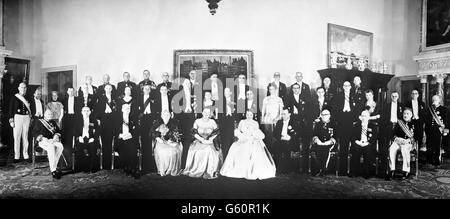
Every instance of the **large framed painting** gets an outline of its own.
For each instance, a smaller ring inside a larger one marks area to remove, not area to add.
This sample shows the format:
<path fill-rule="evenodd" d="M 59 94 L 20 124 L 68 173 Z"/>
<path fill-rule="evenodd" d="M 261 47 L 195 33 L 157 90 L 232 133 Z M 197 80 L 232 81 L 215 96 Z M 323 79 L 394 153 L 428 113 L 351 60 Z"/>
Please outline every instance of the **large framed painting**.
<path fill-rule="evenodd" d="M 368 32 L 352 28 L 334 24 L 328 23 L 328 54 L 330 57 L 328 60 L 328 65 L 331 65 L 331 61 L 338 67 L 344 67 L 349 61 L 354 65 L 352 66 L 357 66 L 357 62 L 361 60 L 367 65 L 371 64 L 372 59 L 373 43 L 373 33 Z"/>
<path fill-rule="evenodd" d="M 174 50 L 174 78 L 189 78 L 189 72 L 192 70 L 197 70 L 197 72 L 201 72 L 203 81 L 204 81 L 211 76 L 215 72 L 218 76 L 225 86 L 225 78 L 236 78 L 240 74 L 246 74 L 248 84 L 254 86 L 253 82 L 255 78 L 253 70 L 253 51 L 249 50 L 217 50 Z"/>
<path fill-rule="evenodd" d="M 450 47 L 450 0 L 423 0 L 422 15 L 422 40 L 421 51 L 427 51 L 441 49 L 445 48 Z"/>

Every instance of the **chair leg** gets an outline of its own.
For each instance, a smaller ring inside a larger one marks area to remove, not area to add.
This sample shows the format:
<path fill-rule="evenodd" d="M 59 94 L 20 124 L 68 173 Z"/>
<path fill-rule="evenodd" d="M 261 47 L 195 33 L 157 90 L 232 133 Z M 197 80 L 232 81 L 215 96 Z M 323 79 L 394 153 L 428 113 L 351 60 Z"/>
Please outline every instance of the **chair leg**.
<path fill-rule="evenodd" d="M 35 159 L 36 155 L 35 148 L 35 140 L 33 137 L 32 142 L 32 167 L 34 171 L 35 168 Z"/>

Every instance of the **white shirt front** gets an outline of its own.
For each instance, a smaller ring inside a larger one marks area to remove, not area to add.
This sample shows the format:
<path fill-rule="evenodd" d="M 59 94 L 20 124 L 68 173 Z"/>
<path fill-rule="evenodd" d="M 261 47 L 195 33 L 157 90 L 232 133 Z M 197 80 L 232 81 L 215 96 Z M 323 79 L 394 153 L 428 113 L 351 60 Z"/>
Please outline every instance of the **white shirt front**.
<path fill-rule="evenodd" d="M 345 98 L 344 107 L 343 111 L 345 112 L 349 112 L 351 111 L 350 102 L 350 93 L 344 93 Z"/>
<path fill-rule="evenodd" d="M 393 123 L 396 123 L 397 121 L 397 103 L 392 102 L 391 105 L 390 121 Z"/>
<path fill-rule="evenodd" d="M 85 137 L 89 138 L 89 117 L 84 117 L 83 115 L 83 130 L 82 135 L 83 139 Z"/>
<path fill-rule="evenodd" d="M 212 99 L 214 100 L 218 100 L 219 98 L 218 90 L 218 86 L 216 81 L 212 81 L 214 82 L 211 82 L 211 89 Z"/>
<path fill-rule="evenodd" d="M 93 86 L 91 85 L 86 86 L 88 87 L 88 93 L 92 95 L 94 94 Z"/>
<path fill-rule="evenodd" d="M 68 99 L 68 114 L 74 114 L 74 98 L 73 96 L 69 96 Z"/>
<path fill-rule="evenodd" d="M 150 104 L 150 103 L 145 107 L 144 114 L 150 114 L 151 113 Z M 149 95 L 144 95 L 144 106 L 146 102 L 149 97 Z"/>
<path fill-rule="evenodd" d="M 296 95 L 297 94 L 294 94 L 294 98 L 296 102 L 299 102 L 300 98 L 299 97 L 300 94 Z M 294 114 L 298 114 L 298 110 L 296 106 L 294 104 L 294 108 L 293 112 Z"/>
<path fill-rule="evenodd" d="M 248 100 L 247 103 L 247 111 L 249 108 L 250 110 L 253 104 L 253 100 Z"/>
<path fill-rule="evenodd" d="M 105 113 L 112 113 L 112 109 L 110 108 L 109 104 L 108 104 L 110 101 L 111 103 L 111 95 L 106 95 L 108 101 L 108 103 L 107 103 L 106 103 L 105 109 Z"/>
<path fill-rule="evenodd" d="M 361 126 L 362 126 L 361 135 L 361 141 L 363 142 L 367 142 L 368 140 L 367 135 L 368 123 L 362 123 Z M 362 130 L 365 129 L 366 131 L 365 135 Z"/>
<path fill-rule="evenodd" d="M 274 81 L 273 84 L 275 84 L 277 88 L 276 91 L 275 90 L 277 96 L 279 96 L 279 94 L 280 82 L 278 81 Z"/>
<path fill-rule="evenodd" d="M 322 98 L 318 98 L 319 106 L 319 111 L 320 111 L 322 111 L 325 98 L 324 97 Z M 319 112 L 319 116 L 320 116 L 320 112 Z"/>
<path fill-rule="evenodd" d="M 246 98 L 245 84 L 239 84 L 239 95 L 238 99 L 242 99 L 242 100 Z"/>
<path fill-rule="evenodd" d="M 232 115 L 232 110 L 229 103 L 230 102 L 232 101 L 226 100 L 226 104 L 227 102 L 226 107 L 226 115 L 228 116 Z"/>
<path fill-rule="evenodd" d="M 412 100 L 413 117 L 415 119 L 419 119 L 419 105 L 417 100 Z"/>
<path fill-rule="evenodd" d="M 125 134 L 129 134 L 129 126 L 124 123 L 128 123 L 129 122 L 128 119 L 128 115 L 124 114 L 123 115 L 123 119 L 122 130 L 122 134 L 127 135 Z"/>
<path fill-rule="evenodd" d="M 43 115 L 42 108 L 42 104 L 40 100 L 35 98 L 35 102 L 36 112 L 35 116 L 40 117 L 44 116 Z"/>
<path fill-rule="evenodd" d="M 288 134 L 288 129 L 289 121 L 291 120 L 283 120 L 283 125 L 282 129 L 281 136 L 287 136 Z"/>
<path fill-rule="evenodd" d="M 161 94 L 161 112 L 165 111 L 166 110 L 170 111 L 169 107 L 168 96 L 166 95 Z"/>

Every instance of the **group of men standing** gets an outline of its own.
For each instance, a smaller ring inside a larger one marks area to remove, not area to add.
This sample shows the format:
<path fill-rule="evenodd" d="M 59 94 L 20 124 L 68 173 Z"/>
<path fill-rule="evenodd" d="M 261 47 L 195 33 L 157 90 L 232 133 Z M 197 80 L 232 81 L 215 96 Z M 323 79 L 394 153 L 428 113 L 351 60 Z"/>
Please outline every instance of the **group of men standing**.
<path fill-rule="evenodd" d="M 438 165 L 441 159 L 440 148 L 442 136 L 448 132 L 448 109 L 440 105 L 440 96 L 433 96 L 433 105 L 428 108 L 419 99 L 418 89 L 411 92 L 411 100 L 404 105 L 399 102 L 399 94 L 395 91 L 391 93 L 391 100 L 380 110 L 380 104 L 372 104 L 373 91 L 364 89 L 360 76 L 354 77 L 353 84 L 346 80 L 342 85 L 342 92 L 337 92 L 329 77 L 324 78 L 322 84 L 313 95 L 308 84 L 303 82 L 303 75 L 300 71 L 295 74 L 295 82 L 289 87 L 280 81 L 280 73 L 276 72 L 273 81 L 266 88 L 275 87 L 277 96 L 281 98 L 283 110 L 277 116 L 270 133 L 266 132 L 265 142 L 276 158 L 280 172 L 288 172 L 293 170 L 310 171 L 309 162 L 315 164 L 312 170 L 314 174 L 324 175 L 330 161 L 329 152 L 335 152 L 339 158 L 336 167 L 341 175 L 358 175 L 361 168 L 364 176 L 369 176 L 375 164 L 375 156 L 380 159 L 379 173 L 387 173 L 389 152 L 394 139 L 400 135 L 399 123 L 413 124 L 413 138 L 421 145 L 424 129 L 427 135 L 427 161 L 434 166 Z M 232 143 L 236 126 L 244 116 L 246 110 L 251 110 L 258 122 L 264 116 L 257 99 L 258 89 L 248 85 L 244 74 L 237 74 L 237 84 L 224 88 L 220 82 L 217 74 L 213 73 L 205 84 L 197 79 L 197 73 L 194 69 L 180 86 L 174 89 L 167 72 L 162 74 L 163 82 L 157 85 L 150 79 L 150 72 L 146 69 L 143 73 L 144 80 L 137 84 L 131 81 L 129 72 L 123 73 L 123 80 L 115 86 L 111 84 L 109 75 L 104 75 L 102 84 L 98 88 L 92 85 L 92 77 L 87 76 L 85 82 L 79 89 L 75 97 L 75 88 L 68 88 L 66 97 L 63 101 L 64 113 L 61 130 L 61 137 L 65 148 L 70 152 L 75 142 L 76 154 L 85 165 L 80 168 L 85 171 L 95 171 L 99 168 L 96 164 L 101 164 L 103 169 L 113 168 L 114 156 L 113 141 L 125 143 L 132 137 L 135 147 L 131 154 L 139 147 L 142 158 L 142 168 L 144 173 L 156 170 L 152 153 L 151 132 L 153 121 L 159 117 L 162 111 L 167 110 L 180 122 L 182 135 L 183 153 L 182 162 L 185 162 L 188 148 L 192 140 L 191 131 L 194 122 L 204 107 L 213 107 L 215 118 L 221 131 L 220 140 L 224 158 Z M 20 159 L 20 142 L 23 142 L 23 158 L 28 159 L 28 131 L 30 124 L 44 118 L 44 104 L 40 98 L 41 90 L 37 89 L 32 100 L 25 99 L 26 85 L 22 83 L 19 87 L 19 92 L 10 103 L 10 123 L 14 130 L 14 139 L 15 161 Z M 127 162 L 130 174 L 137 174 L 136 162 Z M 411 118 L 404 118 L 404 111 L 411 112 Z M 97 159 L 98 154 L 103 154 L 101 163 Z M 398 147 L 406 142 L 396 141 Z M 300 162 L 291 162 L 301 157 Z M 315 155 L 309 161 L 311 152 Z M 364 164 L 360 165 L 361 156 Z M 200 93 L 195 89 L 202 88 Z"/>

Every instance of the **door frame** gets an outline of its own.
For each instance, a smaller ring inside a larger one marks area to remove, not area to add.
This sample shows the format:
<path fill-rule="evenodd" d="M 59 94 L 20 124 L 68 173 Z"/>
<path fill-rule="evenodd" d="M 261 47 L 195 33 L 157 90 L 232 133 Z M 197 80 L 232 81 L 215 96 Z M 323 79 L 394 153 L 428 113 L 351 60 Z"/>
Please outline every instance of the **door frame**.
<path fill-rule="evenodd" d="M 48 101 L 48 83 L 47 79 L 48 73 L 57 72 L 68 71 L 72 71 L 73 73 L 72 78 L 73 76 L 73 84 L 74 90 L 76 90 L 77 84 L 77 65 L 69 65 L 67 66 L 61 66 L 57 67 L 43 68 L 42 71 L 42 73 L 43 71 L 41 80 L 42 88 L 42 95 L 46 101 L 47 103 Z"/>

